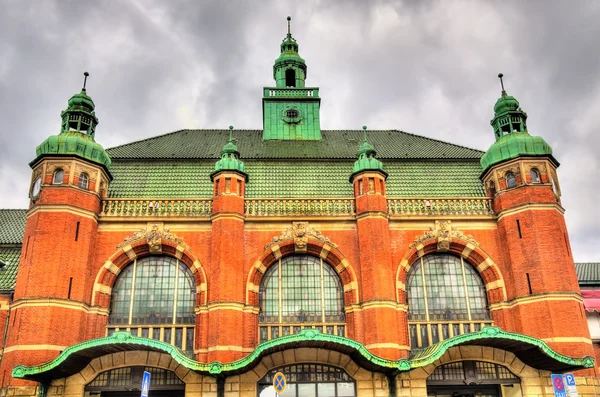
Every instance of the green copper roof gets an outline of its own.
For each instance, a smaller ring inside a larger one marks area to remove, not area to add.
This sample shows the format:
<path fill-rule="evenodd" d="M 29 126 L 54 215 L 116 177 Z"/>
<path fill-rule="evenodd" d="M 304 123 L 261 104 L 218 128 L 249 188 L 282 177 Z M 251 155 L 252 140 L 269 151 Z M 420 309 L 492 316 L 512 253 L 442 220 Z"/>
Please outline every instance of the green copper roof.
<path fill-rule="evenodd" d="M 374 355 L 362 344 L 353 340 L 339 336 L 320 333 L 318 330 L 306 329 L 297 334 L 285 336 L 260 343 L 252 353 L 237 361 L 226 363 L 217 362 L 207 363 L 198 362 L 187 357 L 177 348 L 164 342 L 133 336 L 125 332 L 117 332 L 110 336 L 91 340 L 68 347 L 54 360 L 37 366 L 27 367 L 20 365 L 13 367 L 12 377 L 44 381 L 69 376 L 81 370 L 93 359 L 111 352 L 127 350 L 149 350 L 167 353 L 180 365 L 193 371 L 204 374 L 229 376 L 250 371 L 265 355 L 278 351 L 302 347 L 317 347 L 334 350 L 347 354 L 362 367 L 375 371 L 394 374 L 431 364 L 441 357 L 450 347 L 466 344 L 475 344 L 503 348 L 514 353 L 521 361 L 536 368 L 541 369 L 562 371 L 572 369 L 591 368 L 595 365 L 593 357 L 573 358 L 560 354 L 553 350 L 543 341 L 529 336 L 503 331 L 496 327 L 487 327 L 478 332 L 456 336 L 432 346 L 411 359 L 389 360 Z"/>
<path fill-rule="evenodd" d="M 10 291 L 14 290 L 16 281 L 21 252 L 21 247 L 0 247 L 0 262 L 5 264 L 0 270 L 0 291 Z"/>
<path fill-rule="evenodd" d="M 540 137 L 528 135 L 526 122 L 527 114 L 520 108 L 520 104 L 513 96 L 509 96 L 504 89 L 504 85 L 502 80 L 503 74 L 499 74 L 502 86 L 502 92 L 494 107 L 494 116 L 490 123 L 494 130 L 496 141 L 481 158 L 481 165 L 484 172 L 493 165 L 511 159 L 521 156 L 552 156 L 552 150 L 550 146 Z"/>
<path fill-rule="evenodd" d="M 233 142 L 232 134 L 233 126 L 229 126 L 230 134 L 229 139 L 227 143 L 223 148 L 221 152 L 221 158 L 216 162 L 215 166 L 215 170 L 212 175 L 218 172 L 227 170 L 236 171 L 245 174 L 244 168 L 244 164 L 239 158 L 240 154 L 237 147 Z"/>
<path fill-rule="evenodd" d="M 575 267 L 578 279 L 580 286 L 600 285 L 600 263 L 591 263 L 575 263 Z"/>
<path fill-rule="evenodd" d="M 347 181 L 353 166 L 352 160 L 309 161 L 305 160 L 250 160 L 245 162 L 245 171 L 249 177 L 249 181 L 246 185 L 246 198 L 320 198 L 353 197 L 352 185 Z M 166 160 L 123 161 L 116 159 L 111 168 L 114 179 L 109 186 L 109 198 L 212 198 L 212 185 L 210 176 L 214 169 L 212 161 Z M 461 161 L 396 161 L 388 160 L 385 169 L 389 175 L 387 182 L 387 196 L 392 197 L 473 197 L 486 196 L 479 176 L 482 170 L 477 160 Z"/>
<path fill-rule="evenodd" d="M 98 121 L 95 112 L 95 106 L 93 100 L 87 94 L 84 80 L 84 87 L 80 93 L 74 95 L 69 99 L 67 109 L 61 112 L 62 124 L 60 133 L 49 137 L 36 148 L 36 159 L 30 163 L 33 165 L 41 156 L 48 155 L 74 155 L 98 164 L 103 166 L 108 170 L 111 164 L 111 160 L 103 147 L 94 141 L 95 131 Z M 84 74 L 86 80 L 89 75 L 86 71 Z"/>
<path fill-rule="evenodd" d="M 245 159 L 347 159 L 356 160 L 356 147 L 363 139 L 363 132 L 358 130 L 323 130 L 323 140 L 305 141 L 284 141 L 276 140 L 262 141 L 262 130 L 236 130 L 235 144 L 240 148 L 241 157 Z M 181 130 L 175 132 L 107 149 L 107 152 L 112 159 L 218 159 L 223 143 L 227 141 L 229 133 L 227 130 Z M 484 153 L 480 151 L 396 130 L 369 130 L 369 142 L 377 148 L 378 158 L 382 160 L 391 159 L 479 159 Z"/>
<path fill-rule="evenodd" d="M 491 166 L 507 160 L 522 156 L 552 156 L 552 148 L 547 144 L 543 138 L 536 136 L 531 136 L 526 132 L 513 132 L 499 138 L 488 150 L 482 157 L 480 161 L 482 169 L 485 171 Z"/>
<path fill-rule="evenodd" d="M 364 134 L 364 138 L 363 142 L 360 146 L 357 154 L 358 158 L 353 167 L 352 174 L 350 181 L 355 174 L 364 171 L 378 171 L 384 173 L 387 177 L 387 173 L 383 169 L 383 163 L 375 158 L 376 152 L 373 146 L 367 142 L 367 137 L 366 126 L 363 126 Z"/>
<path fill-rule="evenodd" d="M 23 209 L 0 209 L 0 245 L 21 244 L 25 229 L 26 215 L 27 210 Z"/>
<path fill-rule="evenodd" d="M 37 158 L 46 155 L 74 155 L 104 166 L 108 169 L 111 164 L 111 160 L 102 146 L 94 141 L 90 135 L 75 131 L 67 131 L 49 137 L 36 148 L 36 154 Z"/>

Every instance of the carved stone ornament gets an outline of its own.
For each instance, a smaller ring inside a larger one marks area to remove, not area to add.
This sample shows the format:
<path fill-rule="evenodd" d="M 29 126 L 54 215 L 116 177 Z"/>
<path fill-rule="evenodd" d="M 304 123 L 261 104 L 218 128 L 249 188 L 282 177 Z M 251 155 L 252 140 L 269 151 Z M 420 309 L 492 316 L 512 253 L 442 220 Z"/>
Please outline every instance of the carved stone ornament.
<path fill-rule="evenodd" d="M 167 227 L 161 228 L 158 224 L 154 224 L 150 229 L 144 228 L 130 236 L 125 238 L 123 242 L 117 246 L 118 249 L 145 239 L 150 248 L 150 252 L 160 252 L 162 249 L 162 240 L 172 241 L 178 245 L 182 245 L 186 249 L 190 247 L 185 243 L 183 239 L 171 233 Z"/>
<path fill-rule="evenodd" d="M 451 220 L 445 221 L 435 221 L 435 226 L 430 228 L 430 230 L 425 232 L 423 235 L 416 237 L 409 247 L 413 248 L 427 240 L 435 238 L 437 241 L 438 251 L 448 251 L 451 241 L 455 239 L 466 241 L 478 247 L 479 243 L 470 235 L 466 235 L 462 232 L 451 226 Z"/>
<path fill-rule="evenodd" d="M 265 248 L 269 247 L 273 244 L 286 240 L 293 239 L 297 251 L 304 251 L 306 250 L 309 238 L 315 239 L 321 242 L 326 243 L 334 247 L 338 246 L 330 241 L 331 240 L 323 235 L 317 230 L 310 226 L 308 222 L 293 222 L 292 225 L 279 235 L 272 238 L 272 240 Z"/>

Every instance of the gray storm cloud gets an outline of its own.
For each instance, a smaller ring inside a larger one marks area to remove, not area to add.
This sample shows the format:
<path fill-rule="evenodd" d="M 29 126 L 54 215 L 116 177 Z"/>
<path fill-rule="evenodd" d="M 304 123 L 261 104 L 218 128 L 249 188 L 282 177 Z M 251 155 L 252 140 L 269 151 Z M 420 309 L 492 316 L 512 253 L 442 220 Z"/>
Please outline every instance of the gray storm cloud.
<path fill-rule="evenodd" d="M 599 260 L 600 212 L 595 200 L 600 194 L 599 160 L 600 140 L 596 131 L 600 122 L 600 24 L 600 2 L 541 1 L 323 1 L 291 2 L 273 1 L 116 1 L 107 2 L 47 1 L 29 2 L 2 0 L 0 28 L 0 208 L 26 208 L 30 171 L 27 163 L 35 157 L 35 146 L 59 129 L 59 115 L 69 97 L 80 89 L 83 71 L 89 71 L 88 92 L 95 101 L 100 122 L 96 138 L 105 148 L 183 128 L 223 128 L 232 123 L 238 128 L 261 128 L 261 87 L 272 83 L 272 62 L 278 55 L 278 46 L 285 33 L 287 14 L 292 16 L 292 31 L 308 64 L 308 84 L 321 87 L 323 129 L 355 129 L 366 123 L 370 128 L 397 129 L 484 150 L 494 141 L 490 125 L 492 108 L 500 92 L 496 74 L 503 71 L 508 93 L 515 96 L 529 115 L 530 133 L 542 136 L 550 143 L 560 164 L 559 173 L 574 256 L 577 261 Z"/>

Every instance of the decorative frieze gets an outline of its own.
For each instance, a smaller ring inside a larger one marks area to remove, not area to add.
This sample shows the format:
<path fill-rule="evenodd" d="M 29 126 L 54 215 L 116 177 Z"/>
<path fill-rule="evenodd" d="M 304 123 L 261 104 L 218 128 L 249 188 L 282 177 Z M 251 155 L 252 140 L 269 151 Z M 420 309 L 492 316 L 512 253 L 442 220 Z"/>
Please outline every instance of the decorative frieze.
<path fill-rule="evenodd" d="M 457 216 L 490 215 L 494 215 L 492 207 L 492 200 L 487 197 L 479 197 L 475 198 L 388 198 L 388 211 L 391 216 L 444 216 L 453 215 Z"/>
<path fill-rule="evenodd" d="M 210 217 L 212 214 L 212 199 L 182 200 L 139 200 L 117 199 L 105 199 L 103 202 L 103 208 L 100 216 L 103 217 Z"/>
<path fill-rule="evenodd" d="M 354 198 L 343 198 L 339 199 L 245 199 L 245 215 L 248 217 L 257 217 L 276 216 L 280 217 L 293 216 L 333 216 L 337 217 L 350 216 L 354 216 L 356 212 Z"/>
<path fill-rule="evenodd" d="M 444 221 L 435 221 L 434 227 L 430 227 L 430 230 L 425 232 L 423 235 L 417 236 L 409 246 L 411 248 L 415 248 L 420 244 L 429 239 L 437 239 L 438 251 L 448 251 L 451 240 L 456 239 L 466 241 L 478 247 L 479 243 L 470 235 L 466 235 L 462 232 L 451 226 L 451 221 L 446 220 Z"/>
<path fill-rule="evenodd" d="M 273 245 L 286 240 L 293 240 L 297 251 L 305 251 L 307 247 L 309 238 L 311 238 L 330 245 L 332 247 L 338 247 L 329 238 L 324 236 L 320 231 L 316 230 L 306 222 L 293 222 L 291 227 L 289 227 L 278 236 L 273 237 L 271 242 L 265 246 L 266 249 Z"/>
<path fill-rule="evenodd" d="M 149 247 L 151 252 L 160 252 L 163 240 L 171 241 L 185 248 L 189 248 L 183 239 L 171 233 L 167 227 L 161 228 L 161 226 L 157 224 L 153 224 L 150 228 L 144 228 L 130 236 L 125 238 L 123 242 L 116 247 L 118 248 L 122 248 L 136 242 L 145 240 Z"/>

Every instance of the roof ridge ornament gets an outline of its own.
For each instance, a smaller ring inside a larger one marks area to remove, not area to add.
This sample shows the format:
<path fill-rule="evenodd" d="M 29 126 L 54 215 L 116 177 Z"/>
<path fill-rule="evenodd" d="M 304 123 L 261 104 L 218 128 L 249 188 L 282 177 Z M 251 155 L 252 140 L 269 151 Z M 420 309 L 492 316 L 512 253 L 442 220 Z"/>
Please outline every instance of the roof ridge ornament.
<path fill-rule="evenodd" d="M 86 70 L 84 73 L 84 81 L 82 91 L 86 92 L 86 87 L 87 79 L 89 75 L 89 74 Z"/>
<path fill-rule="evenodd" d="M 502 94 L 505 95 L 506 95 L 506 93 L 503 82 L 503 75 L 504 77 L 503 73 L 499 73 L 498 76 L 498 77 L 500 80 L 502 90 Z"/>

